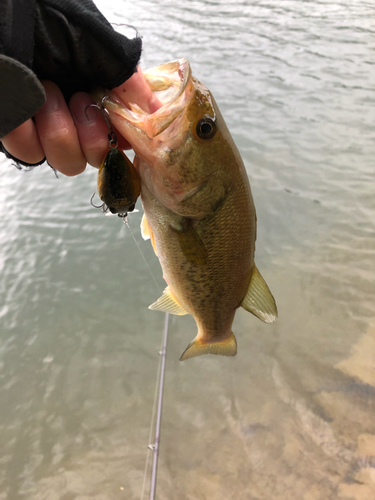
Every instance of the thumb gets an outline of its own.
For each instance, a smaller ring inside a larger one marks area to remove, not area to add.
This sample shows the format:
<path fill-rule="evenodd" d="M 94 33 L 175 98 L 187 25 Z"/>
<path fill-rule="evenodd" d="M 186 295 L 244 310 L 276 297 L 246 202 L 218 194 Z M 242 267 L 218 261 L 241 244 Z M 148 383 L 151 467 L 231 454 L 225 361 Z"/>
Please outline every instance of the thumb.
<path fill-rule="evenodd" d="M 113 92 L 127 105 L 130 103 L 135 103 L 148 113 L 153 113 L 159 109 L 162 105 L 158 98 L 153 94 L 148 84 L 140 67 L 137 67 L 137 72 L 132 75 L 129 79 L 120 86 L 113 89 Z"/>

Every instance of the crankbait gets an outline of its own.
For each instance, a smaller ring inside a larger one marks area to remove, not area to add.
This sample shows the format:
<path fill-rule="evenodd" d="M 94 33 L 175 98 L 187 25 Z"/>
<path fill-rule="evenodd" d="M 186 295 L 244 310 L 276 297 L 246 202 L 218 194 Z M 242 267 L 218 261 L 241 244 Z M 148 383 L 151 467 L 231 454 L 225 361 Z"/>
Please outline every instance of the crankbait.
<path fill-rule="evenodd" d="M 103 98 L 101 107 L 95 104 L 91 104 L 87 107 L 96 107 L 101 113 L 105 121 L 108 128 L 109 149 L 103 160 L 99 170 L 97 180 L 98 194 L 103 203 L 99 206 L 94 205 L 91 197 L 91 204 L 96 208 L 102 208 L 103 212 L 109 212 L 120 215 L 119 217 L 125 218 L 128 212 L 133 212 L 136 202 L 140 194 L 140 176 L 132 163 L 122 151 L 118 149 L 118 144 L 116 136 L 111 125 L 107 110 L 103 105 L 103 101 L 107 98 Z"/>

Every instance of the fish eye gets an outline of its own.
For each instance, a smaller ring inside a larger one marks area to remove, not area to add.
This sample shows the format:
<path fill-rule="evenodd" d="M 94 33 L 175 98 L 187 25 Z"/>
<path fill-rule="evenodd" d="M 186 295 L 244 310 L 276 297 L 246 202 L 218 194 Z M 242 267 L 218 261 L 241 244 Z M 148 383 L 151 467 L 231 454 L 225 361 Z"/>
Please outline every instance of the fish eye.
<path fill-rule="evenodd" d="M 210 117 L 207 116 L 198 121 L 198 122 L 196 126 L 196 131 L 199 137 L 203 138 L 204 139 L 208 139 L 212 138 L 215 134 L 216 130 L 216 125 L 214 120 Z"/>

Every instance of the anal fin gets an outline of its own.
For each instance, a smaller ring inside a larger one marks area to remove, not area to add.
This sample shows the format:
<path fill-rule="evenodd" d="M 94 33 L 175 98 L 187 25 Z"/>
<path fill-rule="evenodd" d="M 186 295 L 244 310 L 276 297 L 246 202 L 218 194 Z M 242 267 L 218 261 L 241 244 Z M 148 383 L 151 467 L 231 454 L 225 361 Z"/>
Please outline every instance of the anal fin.
<path fill-rule="evenodd" d="M 180 357 L 180 361 L 206 354 L 210 354 L 226 356 L 235 356 L 237 352 L 237 344 L 236 339 L 232 331 L 230 337 L 224 340 L 211 342 L 207 342 L 203 341 L 196 337 L 189 345 Z"/>
<path fill-rule="evenodd" d="M 168 287 L 166 287 L 161 297 L 155 302 L 148 307 L 152 310 L 157 310 L 177 315 L 184 315 L 188 314 L 180 305 L 175 298 Z"/>
<path fill-rule="evenodd" d="M 273 323 L 278 315 L 275 301 L 265 281 L 255 266 L 254 268 L 247 293 L 245 297 L 241 303 L 241 307 L 250 312 L 266 323 Z"/>

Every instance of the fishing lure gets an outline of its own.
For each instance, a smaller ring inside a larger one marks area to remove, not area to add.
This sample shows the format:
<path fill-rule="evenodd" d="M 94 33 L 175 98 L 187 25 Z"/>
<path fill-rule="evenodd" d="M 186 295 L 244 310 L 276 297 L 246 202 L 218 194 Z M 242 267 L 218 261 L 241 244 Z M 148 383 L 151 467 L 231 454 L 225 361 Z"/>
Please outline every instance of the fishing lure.
<path fill-rule="evenodd" d="M 118 149 L 118 144 L 116 136 L 111 125 L 107 110 L 103 105 L 104 98 L 103 98 L 101 107 L 95 104 L 91 104 L 87 107 L 96 107 L 101 113 L 105 121 L 108 128 L 109 149 L 102 162 L 98 173 L 97 182 L 98 194 L 103 203 L 99 206 L 94 205 L 91 197 L 91 204 L 96 208 L 102 208 L 103 212 L 109 212 L 120 215 L 119 217 L 125 218 L 128 212 L 133 212 L 136 202 L 140 194 L 140 176 L 132 163 L 122 151 Z"/>

